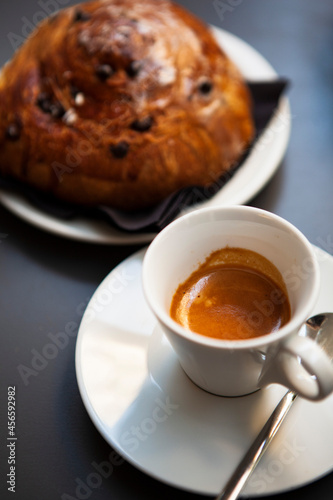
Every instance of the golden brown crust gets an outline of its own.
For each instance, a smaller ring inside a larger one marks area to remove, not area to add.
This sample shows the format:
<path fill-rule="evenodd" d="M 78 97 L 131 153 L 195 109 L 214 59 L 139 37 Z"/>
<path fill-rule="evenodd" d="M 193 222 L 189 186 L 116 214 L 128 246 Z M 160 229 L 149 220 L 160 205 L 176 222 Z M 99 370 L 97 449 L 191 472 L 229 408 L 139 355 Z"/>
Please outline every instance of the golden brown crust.
<path fill-rule="evenodd" d="M 4 68 L 0 77 L 0 173 L 20 180 L 70 202 L 88 205 L 107 205 L 129 210 L 152 206 L 176 190 L 189 185 L 209 185 L 232 167 L 254 136 L 249 93 L 238 71 L 218 46 L 207 27 L 189 12 L 167 0 L 96 0 L 63 10 L 42 23 Z"/>

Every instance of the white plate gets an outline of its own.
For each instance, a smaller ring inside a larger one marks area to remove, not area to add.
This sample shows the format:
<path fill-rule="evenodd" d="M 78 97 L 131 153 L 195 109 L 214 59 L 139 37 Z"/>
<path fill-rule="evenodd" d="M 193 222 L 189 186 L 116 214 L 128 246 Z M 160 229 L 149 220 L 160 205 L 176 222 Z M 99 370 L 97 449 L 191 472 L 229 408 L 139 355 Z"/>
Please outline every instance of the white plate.
<path fill-rule="evenodd" d="M 93 422 L 106 441 L 132 464 L 153 477 L 173 486 L 198 493 L 214 495 L 218 493 L 243 455 L 285 390 L 279 386 L 272 386 L 249 396 L 237 398 L 223 398 L 206 393 L 193 384 L 183 372 L 169 343 L 155 326 L 155 321 L 144 299 L 141 284 L 141 267 L 145 249 L 127 259 L 111 272 L 97 289 L 88 306 L 79 329 L 76 351 L 76 373 L 82 399 Z M 333 434 L 332 429 L 333 395 L 322 402 L 314 403 L 299 399 L 295 404 L 272 444 L 261 461 L 244 491 L 245 495 L 254 496 L 282 492 L 308 483 L 333 470 Z M 314 313 L 332 311 L 333 299 L 333 257 L 315 246 L 322 277 L 321 293 Z"/>
<path fill-rule="evenodd" d="M 291 125 L 290 111 L 288 99 L 284 96 L 280 101 L 277 111 L 260 140 L 242 166 L 221 190 L 211 199 L 200 204 L 199 206 L 237 204 L 246 203 L 260 191 L 277 169 L 285 153 L 289 138 Z M 64 237 L 90 242 L 106 244 L 132 244 L 150 242 L 155 235 L 151 233 L 131 234 L 113 228 L 106 223 L 79 217 L 66 221 L 58 219 L 35 207 L 21 195 L 4 190 L 0 190 L 0 202 L 12 212 L 26 221 L 40 228 Z M 277 75 L 271 65 L 252 47 L 237 37 L 214 26 L 213 31 L 219 43 L 230 57 L 237 65 L 246 79 L 256 81 L 273 80 Z"/>

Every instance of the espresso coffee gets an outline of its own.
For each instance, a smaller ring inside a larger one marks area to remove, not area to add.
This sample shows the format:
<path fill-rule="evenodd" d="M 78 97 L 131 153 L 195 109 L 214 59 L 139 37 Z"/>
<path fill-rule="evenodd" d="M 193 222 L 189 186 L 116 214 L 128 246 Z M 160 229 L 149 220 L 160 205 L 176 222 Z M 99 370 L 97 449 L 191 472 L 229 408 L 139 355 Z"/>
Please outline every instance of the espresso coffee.
<path fill-rule="evenodd" d="M 213 252 L 177 289 L 173 297 L 170 310 L 170 316 L 185 328 L 199 334 L 223 340 L 237 340 L 250 339 L 271 333 L 279 329 L 289 321 L 291 312 L 287 291 L 282 275 L 272 263 L 260 254 L 247 249 L 226 247 Z"/>

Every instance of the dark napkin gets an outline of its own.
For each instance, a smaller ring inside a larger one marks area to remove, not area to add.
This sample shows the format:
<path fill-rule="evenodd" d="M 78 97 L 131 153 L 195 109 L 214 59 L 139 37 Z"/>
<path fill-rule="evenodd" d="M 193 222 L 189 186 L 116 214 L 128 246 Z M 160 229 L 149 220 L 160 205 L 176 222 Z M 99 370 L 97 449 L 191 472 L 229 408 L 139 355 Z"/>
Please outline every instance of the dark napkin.
<path fill-rule="evenodd" d="M 233 174 L 243 163 L 250 153 L 256 142 L 272 117 L 278 105 L 280 97 L 288 86 L 288 79 L 282 79 L 266 82 L 248 82 L 253 101 L 253 113 L 256 132 L 254 141 L 241 158 L 228 173 L 224 175 L 216 182 L 210 186 L 205 187 L 195 186 L 184 188 L 173 194 L 152 208 L 131 213 L 104 206 L 100 206 L 93 209 L 62 202 L 55 199 L 51 199 L 49 195 L 45 195 L 28 186 L 13 180 L 0 178 L 0 187 L 17 190 L 35 206 L 44 212 L 61 219 L 68 220 L 79 216 L 92 219 L 104 220 L 114 227 L 127 232 L 157 232 L 162 229 L 174 219 L 184 208 L 196 203 L 209 199 L 231 178 Z"/>

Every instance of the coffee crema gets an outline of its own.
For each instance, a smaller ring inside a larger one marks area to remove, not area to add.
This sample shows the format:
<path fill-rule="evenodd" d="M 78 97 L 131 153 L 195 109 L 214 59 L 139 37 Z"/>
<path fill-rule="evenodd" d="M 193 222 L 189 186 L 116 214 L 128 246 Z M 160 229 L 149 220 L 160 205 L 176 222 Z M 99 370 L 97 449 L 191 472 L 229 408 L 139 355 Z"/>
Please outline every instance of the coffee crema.
<path fill-rule="evenodd" d="M 170 317 L 187 329 L 199 334 L 214 338 L 226 340 L 240 340 L 256 338 L 276 331 L 289 321 L 291 312 L 286 286 L 280 272 L 268 259 L 253 251 L 241 248 L 224 247 L 211 253 L 208 257 L 177 289 L 173 296 L 170 311 Z"/>

